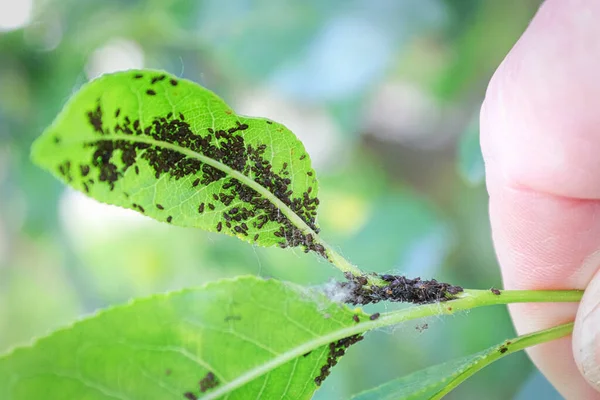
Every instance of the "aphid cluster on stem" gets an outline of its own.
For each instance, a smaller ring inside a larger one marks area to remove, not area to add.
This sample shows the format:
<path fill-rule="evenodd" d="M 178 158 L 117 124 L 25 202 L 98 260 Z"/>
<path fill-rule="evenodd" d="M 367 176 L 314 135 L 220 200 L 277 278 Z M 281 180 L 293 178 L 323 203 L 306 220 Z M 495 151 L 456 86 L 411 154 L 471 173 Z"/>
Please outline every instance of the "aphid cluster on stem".
<path fill-rule="evenodd" d="M 383 286 L 369 285 L 368 280 L 366 276 L 355 276 L 349 273 L 346 273 L 347 282 L 338 282 L 336 286 L 347 294 L 343 302 L 355 305 L 363 305 L 377 303 L 381 301 L 402 302 L 408 302 L 418 304 L 422 304 L 446 301 L 454 298 L 459 293 L 463 291 L 462 287 L 440 282 L 434 279 L 430 280 L 423 280 L 420 278 L 410 279 L 400 275 L 378 275 L 376 276 L 387 283 Z"/>

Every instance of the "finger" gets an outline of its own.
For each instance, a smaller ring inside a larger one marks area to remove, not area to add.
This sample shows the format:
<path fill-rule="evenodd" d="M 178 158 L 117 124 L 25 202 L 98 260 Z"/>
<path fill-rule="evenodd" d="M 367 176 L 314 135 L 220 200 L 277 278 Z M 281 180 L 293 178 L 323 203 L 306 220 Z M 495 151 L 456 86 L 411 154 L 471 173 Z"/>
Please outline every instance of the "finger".
<path fill-rule="evenodd" d="M 526 31 L 499 68 L 490 83 L 481 115 L 482 148 L 484 153 L 494 242 L 503 273 L 505 287 L 513 289 L 561 289 L 584 288 L 600 265 L 600 259 L 593 256 L 600 248 L 600 125 L 600 70 L 597 66 L 600 59 L 600 23 L 600 3 L 596 0 L 546 0 Z M 600 399 L 600 394 L 587 384 L 577 369 L 569 338 L 533 348 L 530 352 L 532 359 L 563 395 L 569 398 Z M 519 334 L 542 329 L 575 319 L 577 306 L 570 304 L 511 305 L 511 313 Z"/>

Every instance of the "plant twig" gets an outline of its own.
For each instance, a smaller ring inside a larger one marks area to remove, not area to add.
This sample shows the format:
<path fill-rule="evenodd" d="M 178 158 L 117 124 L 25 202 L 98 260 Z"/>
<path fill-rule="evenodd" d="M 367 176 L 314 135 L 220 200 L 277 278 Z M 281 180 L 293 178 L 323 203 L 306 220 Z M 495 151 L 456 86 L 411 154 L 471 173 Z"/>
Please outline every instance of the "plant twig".
<path fill-rule="evenodd" d="M 571 322 L 518 337 L 504 342 L 498 346 L 498 351 L 491 352 L 484 357 L 482 357 L 465 371 L 450 381 L 438 392 L 430 400 L 438 400 L 442 398 L 460 384 L 480 370 L 501 358 L 529 347 L 561 338 L 571 333 L 575 324 Z"/>

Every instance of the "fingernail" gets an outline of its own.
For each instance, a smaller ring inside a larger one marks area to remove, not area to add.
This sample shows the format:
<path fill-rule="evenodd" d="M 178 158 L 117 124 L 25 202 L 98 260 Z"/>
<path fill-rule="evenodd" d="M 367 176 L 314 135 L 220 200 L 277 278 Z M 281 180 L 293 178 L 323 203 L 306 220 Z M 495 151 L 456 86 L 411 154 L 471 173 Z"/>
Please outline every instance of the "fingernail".
<path fill-rule="evenodd" d="M 574 356 L 581 371 L 585 378 L 595 387 L 600 391 L 600 273 L 592 281 L 586 290 L 578 311 L 573 338 Z"/>

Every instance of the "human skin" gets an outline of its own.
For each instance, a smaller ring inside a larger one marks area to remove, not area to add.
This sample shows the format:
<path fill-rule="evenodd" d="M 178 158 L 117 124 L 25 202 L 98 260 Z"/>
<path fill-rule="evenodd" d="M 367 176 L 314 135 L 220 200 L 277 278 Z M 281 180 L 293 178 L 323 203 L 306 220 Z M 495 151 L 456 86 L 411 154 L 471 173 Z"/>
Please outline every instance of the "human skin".
<path fill-rule="evenodd" d="M 573 336 L 534 347 L 528 352 L 535 364 L 566 399 L 600 399 L 600 261 L 600 0 L 547 0 L 540 8 L 528 28 L 502 63 L 490 82 L 481 112 L 481 143 L 485 160 L 493 238 L 506 289 L 587 289 L 581 304 L 533 304 L 511 305 L 510 310 L 517 331 L 522 334 L 576 320 Z"/>

